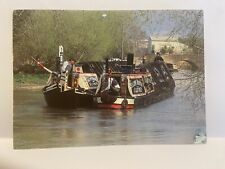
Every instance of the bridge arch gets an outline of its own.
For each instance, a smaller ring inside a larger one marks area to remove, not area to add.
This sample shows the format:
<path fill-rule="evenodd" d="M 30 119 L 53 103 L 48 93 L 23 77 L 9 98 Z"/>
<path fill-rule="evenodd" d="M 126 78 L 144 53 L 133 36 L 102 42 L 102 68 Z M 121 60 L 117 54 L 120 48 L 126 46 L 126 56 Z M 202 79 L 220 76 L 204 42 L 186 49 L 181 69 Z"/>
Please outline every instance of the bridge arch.
<path fill-rule="evenodd" d="M 192 61 L 185 59 L 178 61 L 176 64 L 178 68 L 183 69 L 198 70 L 199 68 L 196 63 L 195 63 Z"/>

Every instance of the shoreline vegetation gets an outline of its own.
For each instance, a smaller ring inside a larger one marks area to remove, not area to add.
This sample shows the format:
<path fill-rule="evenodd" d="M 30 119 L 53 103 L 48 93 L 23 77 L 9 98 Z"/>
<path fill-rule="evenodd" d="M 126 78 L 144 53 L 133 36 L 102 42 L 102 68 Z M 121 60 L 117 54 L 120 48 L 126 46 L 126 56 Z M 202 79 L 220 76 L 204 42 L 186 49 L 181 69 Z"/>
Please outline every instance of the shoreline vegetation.
<path fill-rule="evenodd" d="M 13 89 L 30 89 L 32 90 L 37 89 L 41 89 L 46 83 L 48 79 L 49 75 L 50 74 L 37 74 L 21 73 L 17 73 L 13 75 Z"/>

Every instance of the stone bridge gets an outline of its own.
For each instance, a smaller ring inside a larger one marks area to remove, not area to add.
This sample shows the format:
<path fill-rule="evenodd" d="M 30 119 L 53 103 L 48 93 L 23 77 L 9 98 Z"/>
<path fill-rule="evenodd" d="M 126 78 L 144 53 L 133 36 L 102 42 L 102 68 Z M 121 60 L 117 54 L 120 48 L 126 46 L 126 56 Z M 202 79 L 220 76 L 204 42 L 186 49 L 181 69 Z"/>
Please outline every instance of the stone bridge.
<path fill-rule="evenodd" d="M 204 55 L 202 54 L 189 54 L 184 55 L 162 55 L 162 56 L 164 60 L 164 61 L 169 63 L 176 64 L 178 67 L 183 68 L 194 69 L 194 70 L 198 69 L 203 70 L 204 68 Z"/>

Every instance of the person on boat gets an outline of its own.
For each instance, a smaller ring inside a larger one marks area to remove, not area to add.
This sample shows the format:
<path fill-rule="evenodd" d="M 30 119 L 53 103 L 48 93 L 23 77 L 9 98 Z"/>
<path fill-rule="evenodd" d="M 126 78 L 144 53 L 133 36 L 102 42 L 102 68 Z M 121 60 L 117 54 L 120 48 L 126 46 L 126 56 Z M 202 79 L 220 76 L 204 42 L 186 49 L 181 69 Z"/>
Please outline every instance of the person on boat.
<path fill-rule="evenodd" d="M 109 79 L 111 80 L 111 89 L 113 93 L 113 94 L 117 95 L 118 94 L 120 90 L 120 86 L 116 79 L 114 78 Z"/>
<path fill-rule="evenodd" d="M 65 71 L 70 72 L 72 71 L 73 66 L 75 62 L 73 59 L 69 59 L 68 63 L 65 69 Z"/>
<path fill-rule="evenodd" d="M 164 62 L 164 60 L 161 55 L 159 51 L 158 53 L 157 51 L 156 56 L 154 60 L 154 62 L 160 61 Z"/>
<path fill-rule="evenodd" d="M 142 64 L 145 64 L 146 61 L 145 54 L 142 58 Z"/>
<path fill-rule="evenodd" d="M 120 87 L 116 79 L 107 75 L 105 75 L 102 80 L 101 82 L 101 86 L 103 87 L 101 90 L 100 94 L 101 98 L 101 100 L 103 103 L 107 103 L 110 104 L 116 101 L 117 97 L 118 95 L 119 97 Z"/>
<path fill-rule="evenodd" d="M 73 87 L 73 83 L 74 85 L 73 80 L 73 67 L 75 63 L 75 61 L 71 58 L 70 60 L 69 58 L 68 64 L 65 69 L 65 70 L 68 75 L 68 85 L 69 87 Z"/>
<path fill-rule="evenodd" d="M 120 86 L 116 79 L 112 77 L 105 77 L 108 78 L 107 81 L 107 86 L 100 92 L 108 92 L 114 94 L 112 95 L 117 95 L 118 94 L 120 90 Z"/>

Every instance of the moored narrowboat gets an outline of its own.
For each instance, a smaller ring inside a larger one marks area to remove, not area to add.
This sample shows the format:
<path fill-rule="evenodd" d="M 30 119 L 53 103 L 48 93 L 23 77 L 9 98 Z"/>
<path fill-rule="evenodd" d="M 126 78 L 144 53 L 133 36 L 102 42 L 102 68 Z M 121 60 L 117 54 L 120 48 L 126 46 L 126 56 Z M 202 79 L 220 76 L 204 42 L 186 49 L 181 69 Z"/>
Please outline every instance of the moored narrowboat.
<path fill-rule="evenodd" d="M 65 74 L 60 75 L 60 81 L 51 83 L 43 88 L 43 93 L 48 106 L 53 107 L 71 108 L 84 107 L 92 107 L 93 103 L 93 96 L 98 85 L 98 79 L 96 74 L 92 73 L 79 73 L 77 79 L 72 79 L 76 84 L 73 86 L 69 86 L 68 80 L 68 76 Z"/>
<path fill-rule="evenodd" d="M 38 62 L 38 64 L 50 73 L 50 76 L 48 80 L 47 84 L 43 89 L 43 93 L 48 106 L 53 107 L 71 108 L 84 107 L 92 107 L 93 103 L 93 95 L 94 95 L 98 85 L 98 78 L 96 73 L 89 72 L 83 70 L 83 65 L 76 63 L 72 60 L 67 61 L 63 61 L 63 47 L 59 45 L 59 55 L 57 58 L 56 71 L 54 72 L 48 69 L 42 65 Z"/>
<path fill-rule="evenodd" d="M 119 72 L 112 72 L 110 68 L 106 65 L 106 69 L 107 71 L 102 74 L 100 78 L 98 87 L 96 91 L 96 95 L 94 97 L 94 103 L 97 108 L 122 109 L 131 109 L 139 107 L 147 106 L 153 103 L 160 101 L 173 95 L 175 84 L 169 70 L 166 65 L 163 61 L 158 61 L 151 63 L 146 64 L 136 67 L 133 64 L 133 54 L 128 54 L 127 59 L 127 65 L 121 65 L 121 68 Z"/>

